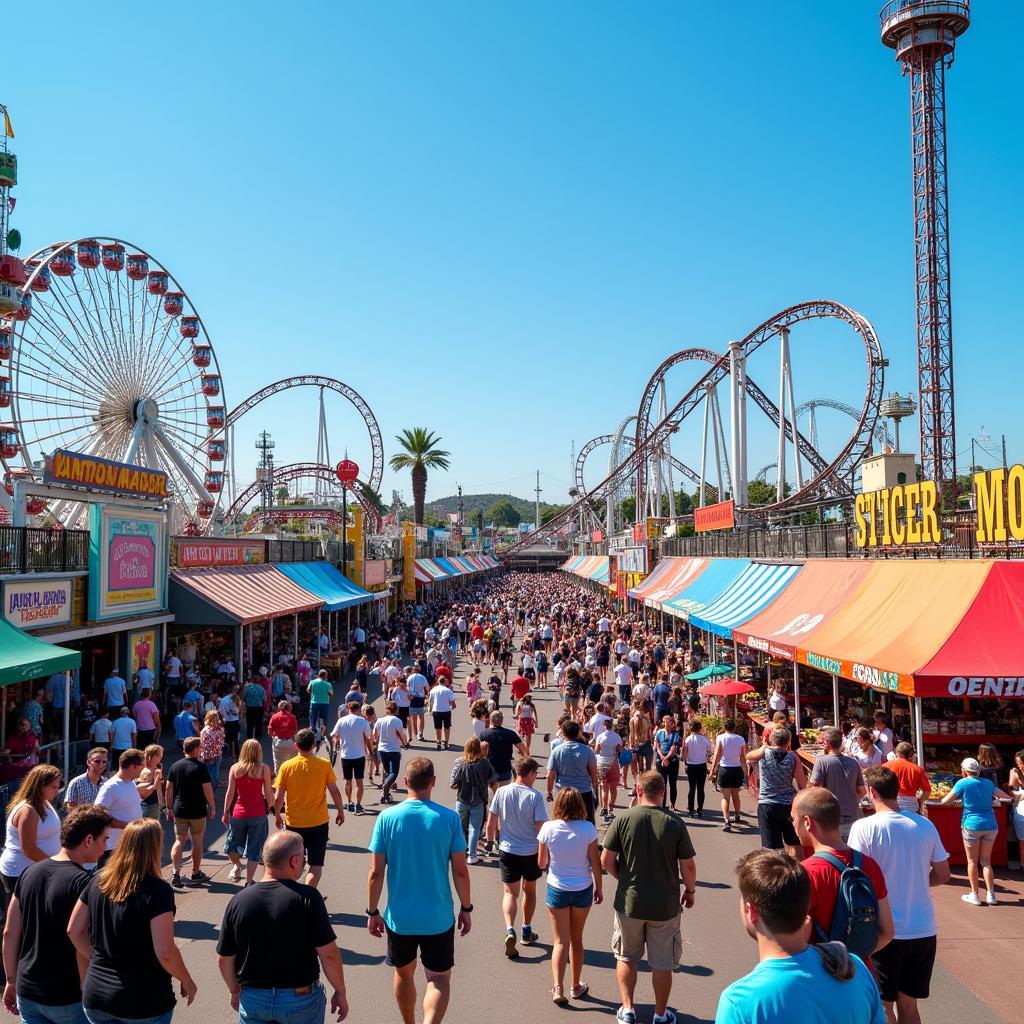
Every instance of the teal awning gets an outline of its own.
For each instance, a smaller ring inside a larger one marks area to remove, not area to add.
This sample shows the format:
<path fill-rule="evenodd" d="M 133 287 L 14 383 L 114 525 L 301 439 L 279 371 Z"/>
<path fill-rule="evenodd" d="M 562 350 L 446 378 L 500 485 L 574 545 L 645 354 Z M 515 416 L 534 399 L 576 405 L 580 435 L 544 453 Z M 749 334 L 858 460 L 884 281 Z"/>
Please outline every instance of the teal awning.
<path fill-rule="evenodd" d="M 39 638 L 24 632 L 0 618 L 0 686 L 5 686 L 71 669 L 79 668 L 81 664 L 81 652 L 51 644 Z"/>
<path fill-rule="evenodd" d="M 334 564 L 327 562 L 301 562 L 297 563 L 274 563 L 274 568 L 298 585 L 322 600 L 324 611 L 333 612 L 374 600 L 374 595 L 351 581 Z"/>
<path fill-rule="evenodd" d="M 721 676 L 729 675 L 733 675 L 736 670 L 735 666 L 719 665 L 711 665 L 686 675 L 685 678 L 688 681 L 700 681 Z"/>

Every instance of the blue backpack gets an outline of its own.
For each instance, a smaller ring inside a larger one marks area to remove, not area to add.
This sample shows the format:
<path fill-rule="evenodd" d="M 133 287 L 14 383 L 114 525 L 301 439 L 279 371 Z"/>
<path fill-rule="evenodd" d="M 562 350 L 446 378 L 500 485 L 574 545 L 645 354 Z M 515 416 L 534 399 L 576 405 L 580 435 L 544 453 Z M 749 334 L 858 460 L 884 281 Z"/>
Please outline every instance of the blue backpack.
<path fill-rule="evenodd" d="M 841 941 L 848 950 L 866 961 L 876 946 L 878 937 L 879 902 L 874 886 L 862 868 L 863 858 L 855 849 L 852 853 L 852 865 L 847 865 L 831 853 L 820 852 L 813 856 L 825 861 L 840 872 L 839 888 L 830 928 L 828 934 L 815 922 L 815 929 L 819 941 Z"/>

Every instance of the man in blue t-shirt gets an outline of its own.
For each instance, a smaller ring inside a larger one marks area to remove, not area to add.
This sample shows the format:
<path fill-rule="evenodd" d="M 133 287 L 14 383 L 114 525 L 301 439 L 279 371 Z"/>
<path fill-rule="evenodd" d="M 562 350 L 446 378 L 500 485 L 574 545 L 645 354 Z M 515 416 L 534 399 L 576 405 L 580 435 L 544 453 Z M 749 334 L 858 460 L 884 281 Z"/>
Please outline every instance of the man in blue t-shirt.
<path fill-rule="evenodd" d="M 741 918 L 746 931 L 758 942 L 759 966 L 724 990 L 719 1001 L 715 1024 L 752 1024 L 757 1021 L 805 1019 L 840 1024 L 885 1024 L 886 1017 L 874 979 L 863 962 L 836 941 L 809 947 L 807 940 L 807 922 L 811 893 L 810 879 L 801 865 L 781 851 L 755 850 L 741 859 L 736 869 L 741 898 Z"/>
<path fill-rule="evenodd" d="M 179 752 L 184 753 L 183 743 L 186 739 L 199 734 L 198 720 L 193 711 L 193 705 L 187 701 L 182 710 L 174 719 L 173 725 L 177 740 Z"/>
<path fill-rule="evenodd" d="M 547 801 L 553 801 L 556 788 L 573 787 L 579 791 L 587 808 L 587 819 L 594 825 L 595 809 L 594 792 L 598 785 L 596 758 L 595 752 L 580 740 L 580 722 L 568 721 L 562 727 L 563 742 L 551 750 L 547 767 Z"/>
<path fill-rule="evenodd" d="M 450 971 L 454 964 L 454 936 L 456 920 L 453 910 L 450 875 L 461 903 L 457 919 L 460 935 L 470 933 L 472 908 L 466 853 L 467 846 L 458 814 L 430 800 L 436 781 L 433 763 L 427 758 L 414 758 L 406 768 L 405 782 L 410 798 L 378 815 L 369 845 L 371 863 L 368 881 L 367 928 L 375 938 L 387 933 L 387 960 L 395 969 L 395 995 L 403 1020 L 414 1020 L 416 996 L 415 977 L 417 952 L 428 980 L 424 999 L 424 1018 L 441 1022 L 450 997 Z M 386 875 L 389 900 L 382 915 L 378 906 Z"/>
<path fill-rule="evenodd" d="M 661 722 L 664 715 L 669 713 L 669 701 L 672 692 L 670 687 L 662 678 L 653 688 L 651 695 L 654 704 L 655 718 L 655 722 Z"/>

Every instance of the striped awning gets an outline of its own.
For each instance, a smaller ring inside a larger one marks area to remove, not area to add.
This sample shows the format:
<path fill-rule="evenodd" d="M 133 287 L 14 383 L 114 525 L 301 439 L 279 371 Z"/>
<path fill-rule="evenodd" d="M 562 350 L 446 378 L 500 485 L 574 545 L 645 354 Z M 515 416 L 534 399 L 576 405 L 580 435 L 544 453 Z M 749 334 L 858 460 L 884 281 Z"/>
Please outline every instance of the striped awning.
<path fill-rule="evenodd" d="M 323 600 L 325 611 L 333 612 L 374 600 L 373 595 L 349 579 L 332 563 L 324 561 L 312 562 L 274 563 L 274 567 L 295 583 Z"/>
<path fill-rule="evenodd" d="M 251 565 L 171 570 L 171 581 L 221 612 L 228 618 L 242 625 L 316 609 L 324 604 L 322 599 L 291 580 L 270 564 Z M 193 624 L 178 614 L 177 619 L 186 624 Z"/>
<path fill-rule="evenodd" d="M 414 575 L 417 582 L 428 584 L 449 578 L 452 574 L 442 566 L 435 559 L 421 558 L 414 561 Z"/>
<path fill-rule="evenodd" d="M 692 577 L 680 592 L 660 602 L 661 610 L 676 617 L 687 618 L 714 602 L 751 564 L 748 559 L 712 559 L 699 575 Z"/>
<path fill-rule="evenodd" d="M 731 638 L 733 629 L 751 619 L 775 599 L 790 584 L 802 566 L 775 564 L 755 563 L 748 566 L 715 600 L 701 608 L 691 612 L 689 618 L 692 625 L 711 632 L 726 639 Z"/>

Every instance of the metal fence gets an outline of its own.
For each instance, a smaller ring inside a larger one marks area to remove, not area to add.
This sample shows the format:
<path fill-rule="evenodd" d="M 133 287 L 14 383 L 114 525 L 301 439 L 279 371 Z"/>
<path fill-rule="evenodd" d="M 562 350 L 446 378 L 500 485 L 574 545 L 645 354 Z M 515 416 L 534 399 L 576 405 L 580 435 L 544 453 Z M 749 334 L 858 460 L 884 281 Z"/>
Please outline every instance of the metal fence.
<path fill-rule="evenodd" d="M 271 562 L 300 562 L 324 560 L 325 556 L 323 545 L 317 540 L 280 539 L 266 541 L 266 561 Z"/>
<path fill-rule="evenodd" d="M 89 531 L 7 526 L 0 526 L 0 573 L 62 572 L 88 569 Z"/>

